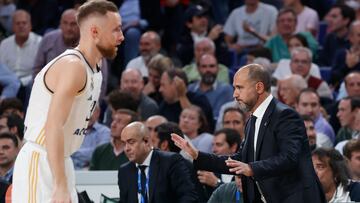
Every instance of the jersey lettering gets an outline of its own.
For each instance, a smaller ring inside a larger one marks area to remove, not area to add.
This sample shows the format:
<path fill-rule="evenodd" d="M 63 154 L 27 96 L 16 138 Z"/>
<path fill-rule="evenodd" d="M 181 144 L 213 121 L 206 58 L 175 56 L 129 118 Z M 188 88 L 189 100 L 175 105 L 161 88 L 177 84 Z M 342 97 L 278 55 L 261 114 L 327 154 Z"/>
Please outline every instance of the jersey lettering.
<path fill-rule="evenodd" d="M 87 134 L 86 133 L 86 128 L 77 128 L 73 134 L 74 135 L 78 135 L 79 136 Z"/>

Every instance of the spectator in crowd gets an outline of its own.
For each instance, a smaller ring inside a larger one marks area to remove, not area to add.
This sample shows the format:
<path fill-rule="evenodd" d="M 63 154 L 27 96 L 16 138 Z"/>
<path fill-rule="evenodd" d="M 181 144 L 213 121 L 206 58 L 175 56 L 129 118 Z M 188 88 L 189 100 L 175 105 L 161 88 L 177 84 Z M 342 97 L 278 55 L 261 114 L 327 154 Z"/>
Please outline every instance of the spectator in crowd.
<path fill-rule="evenodd" d="M 338 117 L 342 127 L 339 132 L 336 138 L 340 140 L 339 141 L 348 139 L 357 138 L 358 134 L 357 123 L 356 117 L 359 112 L 360 108 L 360 97 L 356 96 L 352 96 L 354 97 L 346 97 L 340 100 L 338 108 L 339 110 L 337 114 L 337 118 Z"/>
<path fill-rule="evenodd" d="M 177 52 L 180 59 L 183 65 L 191 63 L 194 57 L 194 45 L 206 37 L 213 41 L 216 47 L 215 52 L 216 57 L 219 61 L 219 63 L 224 63 L 230 65 L 228 62 L 229 60 L 229 55 L 227 47 L 224 41 L 224 37 L 223 30 L 222 26 L 218 24 L 213 26 L 209 26 L 208 12 L 203 6 L 199 5 L 192 5 L 186 10 L 185 15 L 185 24 L 186 28 L 184 29 L 183 34 L 177 45 Z"/>
<path fill-rule="evenodd" d="M 342 127 L 340 129 L 337 134 L 336 139 L 336 143 L 338 143 L 336 147 L 341 153 L 343 148 L 343 147 L 349 139 L 356 139 L 360 136 L 360 131 L 355 128 L 358 124 L 356 119 L 355 119 L 360 110 L 360 97 L 347 97 L 342 99 L 339 103 L 337 116 L 339 120 Z"/>
<path fill-rule="evenodd" d="M 161 124 L 168 122 L 166 118 L 162 116 L 158 115 L 155 115 L 150 117 L 145 121 L 145 125 L 148 129 L 149 133 L 152 143 L 155 148 L 159 148 L 159 141 L 157 137 L 156 128 L 158 126 Z"/>
<path fill-rule="evenodd" d="M 236 131 L 232 129 L 224 128 L 214 133 L 212 151 L 215 155 L 222 156 L 226 156 L 234 154 L 237 152 L 241 142 L 240 136 Z M 216 175 L 212 172 L 202 170 L 198 170 L 197 175 L 198 173 L 198 178 L 201 183 L 214 189 L 218 187 L 222 184 L 231 182 L 234 176 L 233 175 L 223 174 L 218 174 Z"/>
<path fill-rule="evenodd" d="M 13 134 L 14 135 L 15 135 L 18 140 L 18 144 L 20 148 L 21 147 L 23 143 L 24 131 L 24 121 L 19 115 L 11 113 L 12 114 L 7 114 L 0 116 L 0 133 L 4 132 L 8 132 Z"/>
<path fill-rule="evenodd" d="M 331 66 L 335 56 L 337 50 L 350 47 L 350 44 L 348 38 L 349 31 L 349 27 L 352 22 L 355 18 L 355 13 L 353 9 L 348 6 L 344 4 L 334 4 L 331 8 L 327 14 L 324 19 L 327 24 L 327 33 L 324 40 L 322 49 L 319 56 L 319 64 L 323 66 Z"/>
<path fill-rule="evenodd" d="M 178 69 L 172 69 L 164 72 L 161 77 L 160 86 L 159 92 L 160 91 L 164 99 L 159 108 L 159 114 L 165 117 L 169 121 L 178 123 L 180 114 L 182 110 L 188 107 L 192 104 L 201 107 L 212 129 L 213 124 L 213 120 L 212 109 L 210 104 L 205 95 L 187 91 L 187 79 L 185 74 L 182 70 Z"/>
<path fill-rule="evenodd" d="M 4 181 L 8 183 L 12 183 L 13 168 L 15 161 L 15 160 L 20 149 L 19 145 L 18 140 L 15 135 L 12 134 L 8 132 L 4 132 L 6 133 L 0 133 L 0 180 Z"/>
<path fill-rule="evenodd" d="M 272 60 L 271 52 L 268 48 L 262 47 L 257 47 L 249 49 L 246 55 L 246 64 L 250 64 L 255 63 L 256 60 L 262 59 L 268 61 L 270 64 Z M 236 69 L 239 67 L 235 67 Z M 272 67 L 271 72 L 273 68 Z"/>
<path fill-rule="evenodd" d="M 245 128 L 245 122 L 247 119 L 247 117 L 243 111 L 238 107 L 228 107 L 224 112 L 222 122 L 222 127 L 236 130 L 237 132 L 240 136 L 241 142 L 244 141 L 245 137 L 244 126 Z"/>
<path fill-rule="evenodd" d="M 23 103 L 17 98 L 6 98 L 8 99 L 4 99 L 0 104 L 0 115 L 16 114 L 23 119 L 24 119 L 24 110 Z"/>
<path fill-rule="evenodd" d="M 219 111 L 221 106 L 227 102 L 233 100 L 232 93 L 232 87 L 228 84 L 216 81 L 216 78 L 219 71 L 217 60 L 214 55 L 205 54 L 201 56 L 198 66 L 198 71 L 201 76 L 201 80 L 193 83 L 188 86 L 188 91 L 195 92 L 205 95 L 210 103 L 213 110 L 214 121 L 218 118 Z"/>
<path fill-rule="evenodd" d="M 306 48 L 302 47 L 297 47 L 299 48 L 294 48 L 291 52 L 291 58 L 290 67 L 292 74 L 297 74 L 303 77 L 307 82 L 309 88 L 313 88 L 318 94 L 321 98 L 326 98 L 331 100 L 333 98 L 331 89 L 329 87 L 327 83 L 321 79 L 317 77 L 312 76 L 310 73 L 312 57 L 312 54 L 310 50 Z"/>
<path fill-rule="evenodd" d="M 338 88 L 341 82 L 348 73 L 355 70 L 360 70 L 360 21 L 356 20 L 351 24 L 349 34 L 350 47 L 351 48 L 347 49 L 346 48 L 338 50 L 336 54 L 332 65 L 331 74 L 331 78 L 330 83 L 336 88 Z"/>
<path fill-rule="evenodd" d="M 120 85 L 120 90 L 130 93 L 130 94 L 139 104 L 137 113 L 138 112 L 141 117 L 141 119 L 145 120 L 149 117 L 158 113 L 158 108 L 159 108 L 156 102 L 148 96 L 143 93 L 142 91 L 144 87 L 144 82 L 140 70 L 136 69 L 127 69 L 122 73 Z"/>
<path fill-rule="evenodd" d="M 185 163 L 185 161 L 179 154 L 161 151 L 152 149 L 152 145 L 148 130 L 145 125 L 139 122 L 134 122 L 125 127 L 121 134 L 121 139 L 125 144 L 125 152 L 129 160 L 130 161 L 120 167 L 118 175 L 118 183 L 120 191 L 120 201 L 124 203 L 143 202 L 197 202 L 198 197 L 197 196 L 194 185 L 191 179 L 191 173 Z M 138 184 L 136 184 L 136 180 L 138 180 Z"/>
<path fill-rule="evenodd" d="M 344 80 L 346 92 L 347 92 L 348 96 L 360 96 L 360 71 L 353 71 L 348 74 L 347 75 Z"/>
<path fill-rule="evenodd" d="M 109 127 L 111 126 L 112 118 L 112 114 L 115 112 L 119 109 L 127 109 L 136 112 L 138 109 L 139 104 L 138 101 L 133 98 L 131 94 L 125 91 L 122 91 L 118 89 L 116 89 L 109 93 L 107 101 L 108 105 L 105 111 L 103 124 L 104 122 L 104 124 Z"/>
<path fill-rule="evenodd" d="M 183 134 L 177 123 L 171 122 L 164 122 L 156 127 L 153 134 L 154 136 L 152 140 L 153 146 L 155 148 L 165 151 L 169 151 L 179 153 L 188 161 L 190 165 L 191 171 L 193 170 L 193 167 L 191 163 L 192 162 L 192 158 L 184 151 L 179 149 L 174 143 L 171 139 L 171 135 L 169 134 L 176 132 L 180 133 L 180 136 L 189 141 L 190 142 L 190 138 Z M 202 202 L 206 202 L 208 198 L 206 198 L 203 190 L 202 187 L 201 183 L 198 181 L 197 176 L 195 172 L 193 172 L 193 179 L 196 184 L 196 188 L 200 186 L 200 188 L 197 188 L 198 192 L 202 194 L 198 194 L 201 196 L 199 201 Z M 205 201 L 204 198 L 205 198 L 207 199 Z"/>
<path fill-rule="evenodd" d="M 191 63 L 183 67 L 184 72 L 185 72 L 189 82 L 190 83 L 201 79 L 201 77 L 197 67 L 199 63 L 200 59 L 202 55 L 207 54 L 215 55 L 216 48 L 214 42 L 209 38 L 204 38 L 195 43 L 194 56 L 194 61 Z M 226 83 L 229 83 L 229 72 L 227 67 L 222 64 L 219 64 L 219 69 L 216 80 Z"/>
<path fill-rule="evenodd" d="M 290 53 L 287 45 L 291 36 L 295 33 L 295 31 L 297 24 L 297 15 L 292 9 L 286 8 L 279 11 L 276 22 L 277 28 L 277 32 L 278 34 L 272 37 L 266 42 L 265 47 L 270 49 L 272 53 L 272 58 L 274 63 L 278 63 L 282 59 L 290 59 Z M 298 33 L 305 37 L 308 44 L 313 53 L 316 53 L 318 45 L 317 41 L 314 38 L 311 33 L 307 32 L 302 32 Z"/>
<path fill-rule="evenodd" d="M 160 54 L 158 54 L 151 59 L 148 66 L 149 70 L 149 74 L 148 81 L 144 87 L 143 89 L 143 93 L 156 101 L 158 105 L 160 104 L 163 99 L 161 93 L 159 92 L 161 75 L 167 70 L 174 68 L 174 67 L 173 63 L 171 59 Z"/>
<path fill-rule="evenodd" d="M 143 77 L 148 78 L 149 76 L 149 72 L 148 65 L 151 59 L 158 54 L 161 48 L 161 39 L 159 35 L 156 32 L 152 31 L 148 31 L 141 35 L 139 47 L 140 54 L 141 55 L 137 57 L 129 61 L 130 62 L 126 65 L 126 69 L 138 69 Z"/>
<path fill-rule="evenodd" d="M 18 0 L 16 4 L 17 8 L 19 9 L 23 9 L 30 13 L 31 17 L 32 15 L 31 21 L 33 28 L 34 32 L 40 35 L 44 34 L 48 31 L 52 29 L 54 29 L 58 26 L 59 18 L 59 11 L 57 1 L 47 0 Z M 44 11 L 46 11 L 46 15 L 43 15 Z"/>
<path fill-rule="evenodd" d="M 164 122 L 160 124 L 153 130 L 155 131 L 154 136 L 155 139 L 151 139 L 152 141 L 156 141 L 152 143 L 154 148 L 164 151 L 179 153 L 180 153 L 181 149 L 177 147 L 171 139 L 171 135 L 170 134 L 175 132 L 180 134 L 180 136 L 184 136 L 181 130 L 177 124 L 173 122 Z"/>
<path fill-rule="evenodd" d="M 111 142 L 103 144 L 97 147 L 92 155 L 90 166 L 90 170 L 118 170 L 120 165 L 127 162 L 128 160 L 125 154 L 124 155 L 125 145 L 123 141 L 122 142 L 121 134 L 125 126 L 132 122 L 139 120 L 137 114 L 132 111 L 124 109 L 118 109 L 113 116 L 113 120 L 111 124 Z"/>
<path fill-rule="evenodd" d="M 307 115 L 311 117 L 314 121 L 315 125 L 315 128 L 318 133 L 322 133 L 329 137 L 329 138 L 334 145 L 335 141 L 335 134 L 333 129 L 326 119 L 324 117 L 320 110 L 321 110 L 320 98 L 316 91 L 310 88 L 306 88 L 301 91 L 297 99 L 296 105 L 296 109 L 299 114 L 302 115 Z"/>
<path fill-rule="evenodd" d="M 260 2 L 260 0 L 246 0 L 244 5 L 240 7 L 233 10 L 226 21 L 224 28 L 225 38 L 228 48 L 233 50 L 238 53 L 241 53 L 247 49 L 252 48 L 259 45 L 262 45 L 273 32 L 275 28 L 277 9 L 270 5 Z"/>
<path fill-rule="evenodd" d="M 54 30 L 49 32 L 45 34 L 40 44 L 35 58 L 34 65 L 34 73 L 35 75 L 49 62 L 64 51 L 69 48 L 74 48 L 78 43 L 80 37 L 80 33 L 79 28 L 76 21 L 76 9 L 68 9 L 63 12 L 61 16 L 59 29 Z"/>
<path fill-rule="evenodd" d="M 296 101 L 300 93 L 303 89 L 307 88 L 307 84 L 305 80 L 302 76 L 298 75 L 290 75 L 290 76 L 283 80 L 278 81 L 277 86 L 278 84 L 278 92 L 279 100 L 291 107 L 295 108 L 296 106 Z"/>
<path fill-rule="evenodd" d="M 209 129 L 208 122 L 201 108 L 197 106 L 193 105 L 190 106 L 183 109 L 180 115 L 179 122 L 179 126 L 182 132 L 189 138 L 190 138 L 192 145 L 201 151 L 209 153 L 212 151 L 212 145 L 213 137 L 210 133 Z"/>
<path fill-rule="evenodd" d="M 297 33 L 300 32 L 308 32 L 312 33 L 315 38 L 317 35 L 318 28 L 319 24 L 319 18 L 317 13 L 318 12 L 313 9 L 309 7 L 304 5 L 301 0 L 285 0 L 283 1 L 284 5 L 282 6 L 287 7 L 293 9 L 297 15 L 297 24 L 295 32 Z"/>
<path fill-rule="evenodd" d="M 311 151 L 317 148 L 317 138 L 315 129 L 313 120 L 308 116 L 307 115 L 303 115 L 302 118 L 304 120 L 304 124 L 306 129 L 306 132 L 308 139 Z"/>
<path fill-rule="evenodd" d="M 229 202 L 243 203 L 242 190 L 242 185 L 240 176 L 235 176 L 235 181 L 228 183 L 223 184 L 216 189 L 211 196 L 208 202 L 209 203 Z"/>
<path fill-rule="evenodd" d="M 39 47 L 42 37 L 32 32 L 31 16 L 27 11 L 23 10 L 17 10 L 13 16 L 13 30 L 14 34 L 7 38 L 2 41 L 0 45 L 0 62 L 8 66 L 10 70 L 14 72 L 21 82 L 23 87 L 29 85 L 32 79 L 34 59 L 37 51 Z"/>
<path fill-rule="evenodd" d="M 347 161 L 347 163 L 351 173 L 351 179 L 358 181 L 360 180 L 360 140 L 358 139 L 352 139 L 354 140 L 349 140 L 345 146 L 344 145 L 343 153 Z"/>
<path fill-rule="evenodd" d="M 21 85 L 21 83 L 19 79 L 17 77 L 15 73 L 10 70 L 9 69 L 5 64 L 0 64 L 0 86 L 2 87 L 0 98 L 0 104 L 3 99 L 8 98 L 16 97 L 16 96 Z"/>
<path fill-rule="evenodd" d="M 312 153 L 312 160 L 316 173 L 319 178 L 326 197 L 326 200 L 331 203 L 340 202 L 350 202 L 354 201 L 356 202 L 360 201 L 360 183 L 350 180 L 350 174 L 346 165 L 344 157 L 337 151 L 334 149 L 317 148 Z"/>
<path fill-rule="evenodd" d="M 13 0 L 1 0 L 0 3 L 0 21 L 1 31 L 3 35 L 1 39 L 3 39 L 3 37 L 10 35 L 11 32 L 12 34 L 12 16 L 16 9 L 16 6 Z"/>
<path fill-rule="evenodd" d="M 346 92 L 347 93 L 343 92 L 342 91 L 341 87 L 339 91 L 338 98 L 336 99 L 340 100 L 348 95 L 348 96 L 352 97 L 356 96 L 360 96 L 360 71 L 352 71 L 345 77 L 344 82 L 344 88 Z M 330 122 L 336 133 L 340 129 L 341 125 L 337 116 L 338 111 L 339 101 L 337 101 L 331 109 L 330 118 Z"/>
<path fill-rule="evenodd" d="M 120 2 L 119 8 L 119 12 L 122 17 L 122 29 L 124 34 L 125 40 L 123 46 L 124 50 L 123 52 L 124 64 L 126 64 L 133 58 L 137 57 L 139 50 L 139 41 L 141 37 L 142 32 L 147 29 L 155 30 L 159 29 L 159 24 L 161 16 L 160 7 L 160 1 L 153 1 L 141 0 L 137 1 L 127 0 L 122 1 L 117 1 Z"/>
<path fill-rule="evenodd" d="M 283 79 L 292 73 L 290 66 L 291 59 L 281 59 L 277 65 L 277 66 L 272 76 L 278 80 L 282 80 Z M 308 44 L 305 37 L 303 35 L 299 34 L 295 34 L 290 37 L 288 44 L 288 49 L 290 53 L 291 53 L 293 49 L 300 47 L 304 47 L 308 48 Z M 319 67 L 315 64 L 311 62 L 311 68 L 310 66 L 309 74 L 314 77 L 321 78 Z"/>
<path fill-rule="evenodd" d="M 100 114 L 100 108 L 97 104 L 91 117 L 90 118 L 83 142 L 80 147 L 76 152 L 71 155 L 74 165 L 75 170 L 80 170 L 86 168 L 90 166 L 91 157 L 96 147 L 105 143 L 109 143 L 110 141 L 110 129 L 106 126 L 98 122 L 98 121 Z"/>
<path fill-rule="evenodd" d="M 316 132 L 314 124 L 314 122 L 310 116 L 306 115 L 302 115 L 302 119 L 304 120 L 304 124 L 306 129 L 306 133 L 308 137 L 310 148 L 311 151 L 319 147 L 331 148 L 333 147 L 333 143 L 329 138 L 329 137 L 321 133 Z"/>

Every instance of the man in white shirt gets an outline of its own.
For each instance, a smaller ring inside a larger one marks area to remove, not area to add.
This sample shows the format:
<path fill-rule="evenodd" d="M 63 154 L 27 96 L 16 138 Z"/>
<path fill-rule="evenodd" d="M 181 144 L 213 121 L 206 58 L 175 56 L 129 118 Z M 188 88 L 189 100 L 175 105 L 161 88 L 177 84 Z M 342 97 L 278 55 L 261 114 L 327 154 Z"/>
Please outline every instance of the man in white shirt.
<path fill-rule="evenodd" d="M 270 35 L 275 29 L 277 13 L 277 9 L 273 6 L 266 4 L 262 3 L 258 0 L 245 0 L 245 5 L 238 8 L 232 11 L 227 20 L 224 27 L 225 40 L 229 48 L 235 50 L 239 53 L 245 48 L 262 44 L 263 41 L 266 41 L 265 37 Z M 249 29 L 244 29 L 246 27 Z M 261 35 L 260 37 L 256 35 Z M 235 41 L 236 37 L 238 39 Z"/>
<path fill-rule="evenodd" d="M 32 78 L 32 73 L 34 61 L 40 42 L 42 37 L 32 32 L 31 17 L 27 11 L 23 10 L 17 10 L 13 16 L 13 30 L 14 34 L 7 38 L 2 41 L 0 45 L 0 62 L 8 66 L 10 70 L 14 72 L 17 76 L 21 82 L 23 86 L 27 86 L 30 82 Z"/>
<path fill-rule="evenodd" d="M 284 7 L 288 7 L 294 10 L 297 15 L 297 20 L 296 33 L 301 32 L 311 32 L 315 38 L 317 34 L 319 24 L 319 20 L 318 13 L 313 9 L 306 6 L 302 4 L 301 0 L 283 0 L 284 6 Z"/>
<path fill-rule="evenodd" d="M 127 64 L 126 69 L 138 69 L 141 73 L 143 77 L 147 78 L 149 74 L 148 68 L 148 64 L 153 57 L 157 54 L 158 54 L 161 48 L 161 39 L 159 35 L 155 32 L 153 31 L 149 31 L 144 33 L 141 37 L 139 46 L 140 56 L 137 57 L 133 59 Z"/>

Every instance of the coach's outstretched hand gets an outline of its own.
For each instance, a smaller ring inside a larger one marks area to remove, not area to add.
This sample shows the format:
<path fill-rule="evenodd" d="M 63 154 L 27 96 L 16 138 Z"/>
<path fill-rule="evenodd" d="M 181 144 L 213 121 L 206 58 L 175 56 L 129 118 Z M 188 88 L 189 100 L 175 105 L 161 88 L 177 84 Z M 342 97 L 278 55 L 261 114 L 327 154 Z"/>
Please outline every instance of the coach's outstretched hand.
<path fill-rule="evenodd" d="M 198 155 L 198 150 L 191 145 L 188 141 L 178 135 L 172 132 L 171 137 L 175 144 L 177 146 L 181 149 L 188 153 L 194 160 L 197 159 Z"/>

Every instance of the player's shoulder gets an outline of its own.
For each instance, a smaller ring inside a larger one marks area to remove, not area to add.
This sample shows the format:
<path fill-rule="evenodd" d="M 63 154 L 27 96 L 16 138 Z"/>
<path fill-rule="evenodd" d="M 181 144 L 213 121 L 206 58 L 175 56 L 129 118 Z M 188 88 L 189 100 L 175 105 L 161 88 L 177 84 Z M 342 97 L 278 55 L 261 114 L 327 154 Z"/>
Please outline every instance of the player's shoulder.
<path fill-rule="evenodd" d="M 85 65 L 81 58 L 78 55 L 74 54 L 65 54 L 56 61 L 54 62 L 53 67 L 61 69 L 61 72 L 76 72 L 81 73 L 79 72 L 84 72 L 85 68 Z"/>

